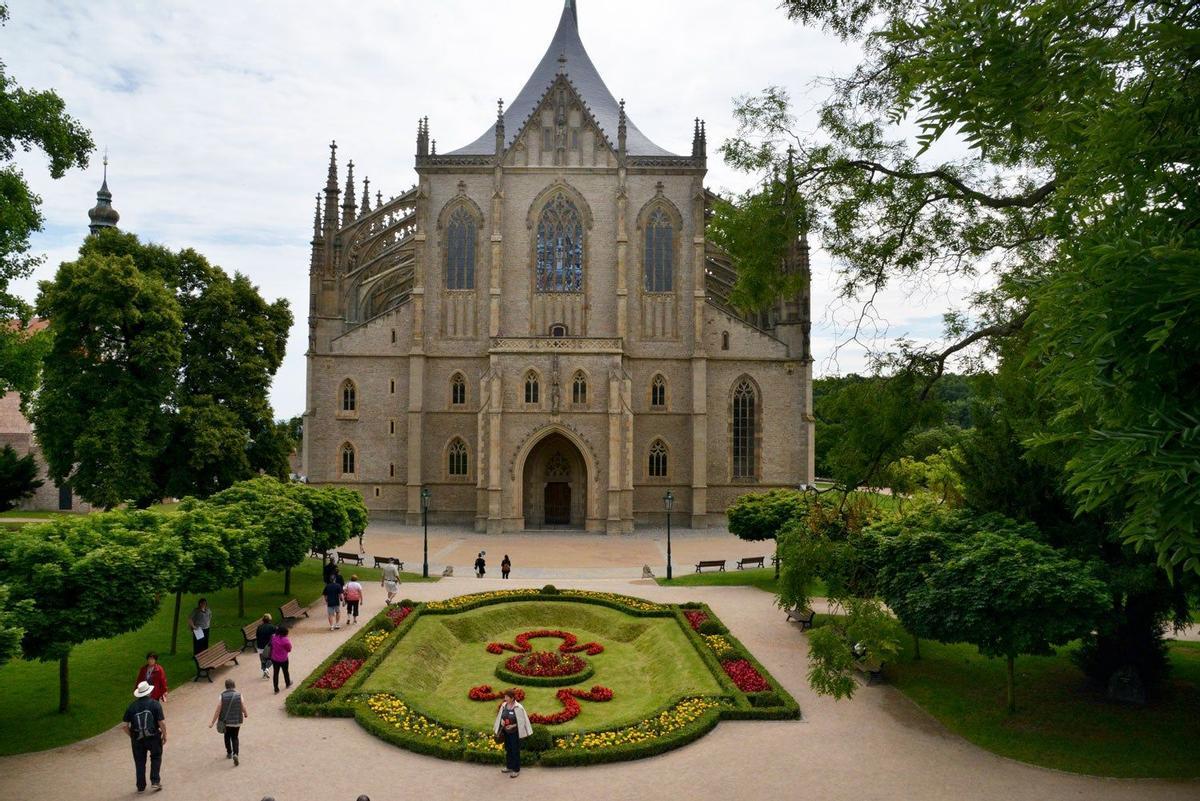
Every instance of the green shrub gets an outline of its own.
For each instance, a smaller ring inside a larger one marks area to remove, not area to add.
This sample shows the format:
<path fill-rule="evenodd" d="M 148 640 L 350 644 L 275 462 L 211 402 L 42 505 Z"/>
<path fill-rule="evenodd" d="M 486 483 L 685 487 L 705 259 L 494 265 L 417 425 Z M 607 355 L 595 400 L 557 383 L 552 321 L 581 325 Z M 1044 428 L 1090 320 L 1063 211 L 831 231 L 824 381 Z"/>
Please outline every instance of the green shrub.
<path fill-rule="evenodd" d="M 518 687 L 522 686 L 549 687 L 569 686 L 583 683 L 592 677 L 596 669 L 589 663 L 582 672 L 566 676 L 548 677 L 530 676 L 522 675 L 508 670 L 502 661 L 494 671 L 497 678 L 509 685 Z"/>
<path fill-rule="evenodd" d="M 365 643 L 360 640 L 351 640 L 344 645 L 338 654 L 340 659 L 357 659 L 366 660 L 371 654 Z"/>
<path fill-rule="evenodd" d="M 541 753 L 552 748 L 553 744 L 553 737 L 549 729 L 544 726 L 537 726 L 533 728 L 532 733 L 522 741 L 522 748 L 528 751 Z"/>
<path fill-rule="evenodd" d="M 747 693 L 747 697 L 752 707 L 774 707 L 783 706 L 783 700 L 776 692 Z"/>
<path fill-rule="evenodd" d="M 392 620 L 385 615 L 381 615 L 372 622 L 369 626 L 368 631 L 385 631 L 389 632 L 393 631 L 396 627 Z"/>
<path fill-rule="evenodd" d="M 782 527 L 791 520 L 803 517 L 807 509 L 807 499 L 802 491 L 777 489 L 762 493 L 751 493 L 740 496 L 730 505 L 727 511 L 730 532 L 744 540 L 755 541 L 774 539 Z"/>
<path fill-rule="evenodd" d="M 408 598 L 404 598 L 399 601 L 396 605 L 402 607 L 406 607 L 411 608 L 416 606 L 416 603 L 412 600 Z"/>
<path fill-rule="evenodd" d="M 728 633 L 728 629 L 722 625 L 719 621 L 711 617 L 701 623 L 697 630 L 701 635 L 716 635 Z"/>
<path fill-rule="evenodd" d="M 559 595 L 560 591 L 552 584 L 547 584 L 540 590 L 541 594 L 546 595 Z"/>

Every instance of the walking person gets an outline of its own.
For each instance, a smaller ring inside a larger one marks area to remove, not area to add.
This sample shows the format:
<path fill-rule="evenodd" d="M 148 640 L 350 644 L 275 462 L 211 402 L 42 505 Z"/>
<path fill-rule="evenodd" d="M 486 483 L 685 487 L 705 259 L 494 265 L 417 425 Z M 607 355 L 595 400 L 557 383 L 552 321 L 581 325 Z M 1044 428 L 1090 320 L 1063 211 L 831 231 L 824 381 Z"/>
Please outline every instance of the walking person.
<path fill-rule="evenodd" d="M 484 558 L 486 551 L 480 551 L 474 563 L 475 573 L 477 578 L 483 578 L 486 571 L 486 561 Z"/>
<path fill-rule="evenodd" d="M 363 598 L 363 588 L 356 574 L 352 574 L 349 582 L 343 587 L 343 596 L 346 604 L 347 620 L 348 625 L 357 623 L 357 619 L 359 612 L 359 606 Z"/>
<path fill-rule="evenodd" d="M 188 620 L 193 632 L 193 639 L 194 655 L 209 648 L 209 634 L 211 626 L 212 613 L 205 597 L 198 600 L 197 606 L 190 614 Z"/>
<path fill-rule="evenodd" d="M 234 679 L 225 679 L 225 689 L 220 696 L 209 727 L 216 725 L 218 732 L 223 733 L 227 759 L 232 759 L 235 767 L 239 765 L 239 737 L 241 724 L 249 716 L 243 697 L 237 690 Z"/>
<path fill-rule="evenodd" d="M 288 636 L 288 628 L 282 625 L 277 628 L 270 641 L 270 650 L 273 669 L 273 686 L 275 694 L 279 694 L 279 673 L 283 672 L 286 688 L 290 688 L 291 684 L 289 670 L 289 657 L 292 645 Z"/>
<path fill-rule="evenodd" d="M 128 706 L 123 719 L 123 729 L 130 737 L 135 768 L 136 790 L 140 793 L 146 790 L 146 763 L 149 756 L 150 768 L 150 783 L 155 792 L 162 790 L 161 775 L 162 752 L 167 739 L 167 729 L 161 703 L 150 697 L 154 687 L 143 680 L 133 692 L 135 700 Z"/>
<path fill-rule="evenodd" d="M 399 567 L 394 558 L 384 564 L 382 570 L 381 586 L 385 588 L 387 594 L 385 602 L 385 605 L 391 605 L 395 596 L 398 592 L 399 588 Z"/>
<path fill-rule="evenodd" d="M 498 738 L 502 737 L 506 755 L 506 764 L 502 772 L 516 779 L 521 770 L 520 759 L 521 740 L 532 734 L 532 727 L 527 713 L 522 704 L 517 701 L 513 689 L 504 691 L 504 697 L 497 714 L 493 729 Z"/>
<path fill-rule="evenodd" d="M 330 626 L 330 632 L 340 628 L 341 613 L 341 605 L 344 592 L 342 584 L 336 582 L 336 572 L 323 590 L 327 608 L 328 621 Z"/>
<path fill-rule="evenodd" d="M 149 683 L 154 688 L 150 696 L 154 701 L 164 702 L 168 692 L 167 678 L 164 669 L 158 662 L 158 653 L 151 651 L 146 654 L 146 662 L 139 670 L 135 686 L 139 685 L 143 682 Z"/>
<path fill-rule="evenodd" d="M 255 643 L 257 652 L 260 658 L 260 667 L 263 679 L 268 679 L 270 675 L 271 660 L 270 645 L 272 637 L 276 630 L 271 614 L 265 613 L 262 618 L 260 623 L 256 630 Z"/>
<path fill-rule="evenodd" d="M 501 563 L 502 579 L 510 579 L 511 563 L 509 556 L 505 554 Z"/>
<path fill-rule="evenodd" d="M 327 557 L 323 564 L 323 583 L 328 584 L 337 569 L 336 563 L 332 557 Z"/>

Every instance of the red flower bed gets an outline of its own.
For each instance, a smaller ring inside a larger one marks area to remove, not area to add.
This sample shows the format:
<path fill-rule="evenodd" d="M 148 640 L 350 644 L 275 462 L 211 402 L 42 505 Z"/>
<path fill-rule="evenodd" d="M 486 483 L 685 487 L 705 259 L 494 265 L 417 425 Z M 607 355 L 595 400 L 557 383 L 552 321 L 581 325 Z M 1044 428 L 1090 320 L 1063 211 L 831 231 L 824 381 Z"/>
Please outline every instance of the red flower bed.
<path fill-rule="evenodd" d="M 413 611 L 413 607 L 406 607 L 392 606 L 387 609 L 386 614 L 393 624 L 397 626 L 406 619 L 409 614 Z"/>
<path fill-rule="evenodd" d="M 698 630 L 701 624 L 710 618 L 707 613 L 699 610 L 685 610 L 683 613 L 693 629 Z"/>
<path fill-rule="evenodd" d="M 562 703 L 564 708 L 558 712 L 550 715 L 542 715 L 534 712 L 529 715 L 531 722 L 546 725 L 555 725 L 565 723 L 577 717 L 581 711 L 581 707 L 576 699 L 598 702 L 606 702 L 613 699 L 613 690 L 596 684 L 589 692 L 572 688 L 560 689 L 556 694 L 556 698 Z"/>
<path fill-rule="evenodd" d="M 341 688 L 348 679 L 352 677 L 363 664 L 365 660 L 359 659 L 342 659 L 330 666 L 314 685 L 314 688 L 334 690 Z"/>
<path fill-rule="evenodd" d="M 771 689 L 769 683 L 765 680 L 748 660 L 742 659 L 726 660 L 720 664 L 741 691 L 746 692 L 763 692 Z"/>
<path fill-rule="evenodd" d="M 472 688 L 468 694 L 469 699 L 473 701 L 493 701 L 503 698 L 503 692 L 494 691 L 490 685 L 485 684 Z M 523 701 L 525 697 L 524 691 L 519 688 L 514 688 L 516 700 Z"/>
<path fill-rule="evenodd" d="M 603 646 L 598 643 L 593 642 L 578 644 L 578 638 L 572 633 L 560 630 L 537 630 L 520 633 L 515 639 L 515 644 L 492 642 L 486 648 L 489 653 L 500 654 L 507 650 L 519 653 L 528 653 L 533 650 L 529 640 L 540 638 L 556 638 L 564 640 L 557 650 L 563 653 L 585 652 L 589 655 L 596 655 L 604 651 Z"/>
<path fill-rule="evenodd" d="M 581 672 L 586 669 L 587 664 L 582 658 L 570 653 L 564 653 L 540 651 L 527 654 L 518 654 L 508 659 L 505 664 L 507 670 L 520 675 L 534 677 L 557 677 L 570 676 Z"/>

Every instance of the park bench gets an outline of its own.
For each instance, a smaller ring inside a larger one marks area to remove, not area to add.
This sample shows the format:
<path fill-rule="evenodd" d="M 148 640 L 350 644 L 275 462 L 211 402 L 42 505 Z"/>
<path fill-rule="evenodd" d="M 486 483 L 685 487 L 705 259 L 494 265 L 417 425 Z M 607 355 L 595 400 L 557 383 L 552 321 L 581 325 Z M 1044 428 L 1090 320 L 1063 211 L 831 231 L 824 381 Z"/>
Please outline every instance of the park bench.
<path fill-rule="evenodd" d="M 764 567 L 765 557 L 763 556 L 756 557 L 740 558 L 737 563 L 737 569 L 741 570 L 750 565 L 756 565 L 761 568 Z"/>
<path fill-rule="evenodd" d="M 198 681 L 202 677 L 207 678 L 210 683 L 212 682 L 211 671 L 230 662 L 237 664 L 238 652 L 230 651 L 224 641 L 221 641 L 194 655 L 194 660 L 197 667 L 197 674 L 194 681 Z"/>
<path fill-rule="evenodd" d="M 788 621 L 795 620 L 800 623 L 802 630 L 812 628 L 815 612 L 811 609 L 798 607 L 794 607 L 786 611 Z"/>
<path fill-rule="evenodd" d="M 696 573 L 702 573 L 704 568 L 718 568 L 720 572 L 724 572 L 726 568 L 726 564 L 727 560 L 702 560 L 696 563 Z"/>
<path fill-rule="evenodd" d="M 336 551 L 337 561 L 340 564 L 346 562 L 353 562 L 359 566 L 363 566 L 363 559 L 361 554 L 352 552 Z"/>
<path fill-rule="evenodd" d="M 296 600 L 292 599 L 280 607 L 280 612 L 281 622 L 298 619 L 302 616 L 308 618 L 308 610 L 300 606 Z"/>
<path fill-rule="evenodd" d="M 239 653 L 243 652 L 248 648 L 257 648 L 257 628 L 262 622 L 261 617 L 242 627 L 244 639 L 244 643 Z"/>
<path fill-rule="evenodd" d="M 373 558 L 375 568 L 380 568 L 385 564 L 395 563 L 401 571 L 403 570 L 404 562 L 393 557 L 389 557 L 374 555 Z"/>
<path fill-rule="evenodd" d="M 877 659 L 872 658 L 868 659 L 859 659 L 854 662 L 854 667 L 866 676 L 868 685 L 872 685 L 882 681 L 882 663 Z"/>

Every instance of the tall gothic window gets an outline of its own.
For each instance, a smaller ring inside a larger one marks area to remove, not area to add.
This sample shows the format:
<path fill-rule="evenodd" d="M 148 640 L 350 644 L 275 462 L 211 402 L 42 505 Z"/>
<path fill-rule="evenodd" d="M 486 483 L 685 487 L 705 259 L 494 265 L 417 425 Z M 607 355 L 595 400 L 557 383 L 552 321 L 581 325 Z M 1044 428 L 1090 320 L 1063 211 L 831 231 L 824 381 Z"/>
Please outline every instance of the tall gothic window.
<path fill-rule="evenodd" d="M 563 193 L 557 193 L 543 210 L 538 225 L 536 247 L 536 289 L 540 292 L 581 292 L 583 288 L 583 270 L 584 230 L 580 214 L 573 203 Z"/>
<path fill-rule="evenodd" d="M 587 380 L 585 375 L 581 370 L 575 373 L 573 381 L 572 400 L 574 404 L 587 404 Z"/>
<path fill-rule="evenodd" d="M 342 383 L 341 398 L 341 411 L 347 413 L 356 411 L 356 388 L 353 382 L 348 379 Z"/>
<path fill-rule="evenodd" d="M 645 274 L 645 291 L 650 292 L 670 292 L 673 288 L 674 240 L 673 226 L 670 219 L 663 209 L 656 209 L 649 217 L 646 228 L 644 268 Z"/>
<path fill-rule="evenodd" d="M 452 405 L 464 405 L 466 402 L 466 384 L 464 379 L 461 374 L 456 374 L 452 377 L 451 384 L 451 399 Z"/>
<path fill-rule="evenodd" d="M 734 391 L 732 406 L 732 443 L 733 477 L 740 479 L 755 478 L 756 398 L 753 386 L 747 379 L 743 379 Z"/>
<path fill-rule="evenodd" d="M 452 290 L 474 290 L 476 255 L 476 220 L 466 208 L 461 206 L 451 214 L 448 226 L 446 253 L 446 288 Z"/>
<path fill-rule="evenodd" d="M 656 375 L 653 380 L 651 391 L 651 404 L 652 408 L 666 408 L 666 382 L 662 375 Z"/>
<path fill-rule="evenodd" d="M 649 453 L 648 474 L 651 477 L 664 478 L 668 476 L 668 452 L 665 443 L 661 440 L 657 440 L 652 445 Z"/>
<path fill-rule="evenodd" d="M 448 471 L 451 476 L 463 477 L 468 475 L 468 458 L 466 445 L 461 439 L 457 439 L 452 442 L 448 452 Z"/>
<path fill-rule="evenodd" d="M 354 446 L 349 443 L 345 443 L 342 447 L 341 454 L 341 472 L 345 475 L 354 475 L 356 472 L 356 452 Z"/>
<path fill-rule="evenodd" d="M 537 404 L 539 401 L 539 384 L 537 374 L 531 371 L 526 375 L 525 382 L 525 404 Z"/>

